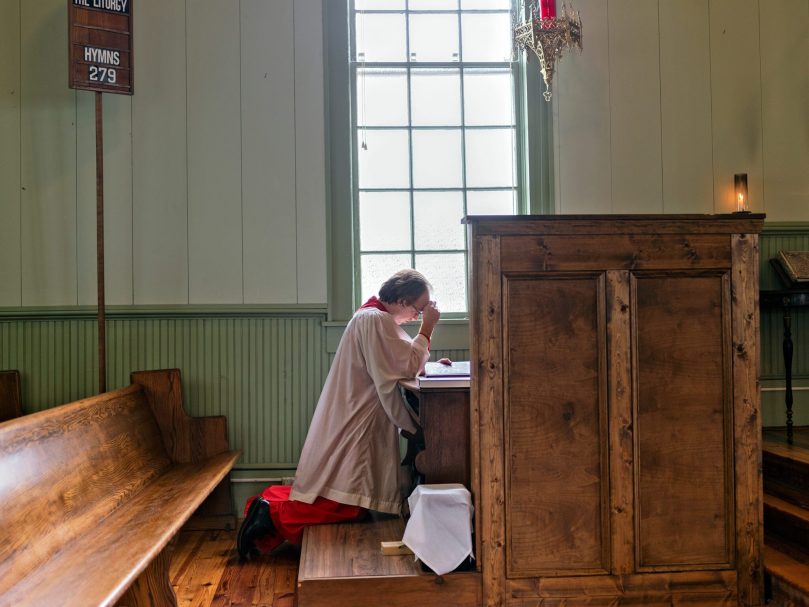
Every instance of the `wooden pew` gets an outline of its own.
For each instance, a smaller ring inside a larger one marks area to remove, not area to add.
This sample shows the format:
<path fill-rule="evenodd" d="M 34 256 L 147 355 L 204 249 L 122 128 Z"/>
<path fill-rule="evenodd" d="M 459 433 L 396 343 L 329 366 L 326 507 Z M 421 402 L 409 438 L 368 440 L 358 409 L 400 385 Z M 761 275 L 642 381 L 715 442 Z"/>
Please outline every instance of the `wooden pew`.
<path fill-rule="evenodd" d="M 8 370 L 6 371 L 0 371 L 0 423 L 20 416 L 22 415 L 21 404 L 21 385 L 19 372 L 15 370 Z"/>
<path fill-rule="evenodd" d="M 176 533 L 225 478 L 241 453 L 227 450 L 225 418 L 221 417 L 192 419 L 183 412 L 179 370 L 133 373 L 131 386 L 10 421 L 0 426 L 0 530 L 0 605 L 59 605 L 63 606 L 116 605 L 177 605 L 167 572 Z M 209 435 L 214 441 L 200 440 Z"/>

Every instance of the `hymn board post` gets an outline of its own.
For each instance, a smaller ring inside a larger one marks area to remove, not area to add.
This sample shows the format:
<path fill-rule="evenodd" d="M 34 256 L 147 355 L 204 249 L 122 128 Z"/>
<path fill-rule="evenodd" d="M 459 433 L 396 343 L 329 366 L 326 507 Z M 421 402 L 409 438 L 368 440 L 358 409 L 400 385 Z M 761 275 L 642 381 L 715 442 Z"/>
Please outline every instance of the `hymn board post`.
<path fill-rule="evenodd" d="M 103 174 L 103 133 L 102 92 L 133 95 L 132 60 L 132 17 L 131 0 L 68 0 L 69 22 L 69 86 L 74 89 L 95 91 L 97 230 L 98 336 L 99 362 L 99 393 L 106 392 L 106 348 L 105 323 Z"/>

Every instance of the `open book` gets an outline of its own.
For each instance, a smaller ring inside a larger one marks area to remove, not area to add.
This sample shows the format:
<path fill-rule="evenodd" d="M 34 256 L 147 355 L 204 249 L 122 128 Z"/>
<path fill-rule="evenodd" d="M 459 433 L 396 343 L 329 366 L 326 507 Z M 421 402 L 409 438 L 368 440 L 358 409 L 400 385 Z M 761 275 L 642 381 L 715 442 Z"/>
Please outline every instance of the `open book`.
<path fill-rule="evenodd" d="M 425 375 L 420 375 L 417 379 L 420 388 L 468 388 L 470 384 L 470 365 L 469 361 L 454 362 L 450 365 L 445 365 L 441 363 L 431 362 L 426 363 L 425 368 Z"/>
<path fill-rule="evenodd" d="M 435 362 L 427 362 L 425 365 L 425 372 L 424 377 L 469 377 L 470 373 L 470 361 L 454 361 L 451 365 Z"/>

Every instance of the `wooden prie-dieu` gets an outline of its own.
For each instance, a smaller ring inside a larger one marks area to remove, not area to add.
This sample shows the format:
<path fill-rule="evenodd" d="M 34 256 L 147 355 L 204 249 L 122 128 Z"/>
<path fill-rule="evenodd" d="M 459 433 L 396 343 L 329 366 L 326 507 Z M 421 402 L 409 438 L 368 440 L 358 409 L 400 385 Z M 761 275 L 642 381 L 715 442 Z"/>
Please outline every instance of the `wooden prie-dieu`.
<path fill-rule="evenodd" d="M 472 483 L 476 506 L 477 554 L 482 576 L 482 605 L 515 607 L 578 605 L 762 605 L 762 553 L 761 419 L 758 386 L 758 236 L 764 224 L 762 215 L 467 217 L 471 263 L 470 305 L 472 378 L 471 413 Z"/>

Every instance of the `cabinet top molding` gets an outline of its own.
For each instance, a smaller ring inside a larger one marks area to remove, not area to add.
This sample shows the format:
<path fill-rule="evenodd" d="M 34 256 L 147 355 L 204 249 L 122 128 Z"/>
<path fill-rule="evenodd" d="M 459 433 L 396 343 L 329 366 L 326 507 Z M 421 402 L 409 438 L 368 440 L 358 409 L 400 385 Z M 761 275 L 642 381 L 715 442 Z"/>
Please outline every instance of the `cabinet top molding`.
<path fill-rule="evenodd" d="M 763 230 L 765 214 L 739 214 L 714 214 L 664 215 L 660 214 L 638 215 L 544 215 L 498 216 L 479 215 L 463 217 L 462 223 L 472 226 L 476 234 L 505 235 L 517 233 L 542 235 L 555 234 L 615 234 L 619 233 L 670 234 L 684 233 L 691 234 L 757 234 Z"/>

